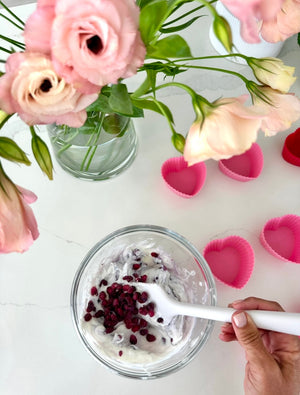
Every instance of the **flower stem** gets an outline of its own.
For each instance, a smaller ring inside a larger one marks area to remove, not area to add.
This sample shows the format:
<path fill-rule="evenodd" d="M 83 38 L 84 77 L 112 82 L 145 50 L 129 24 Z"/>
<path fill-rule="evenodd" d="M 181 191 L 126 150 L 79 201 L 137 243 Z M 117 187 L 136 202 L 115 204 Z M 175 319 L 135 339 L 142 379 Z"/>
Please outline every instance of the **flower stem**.
<path fill-rule="evenodd" d="M 12 11 L 1 1 L 0 0 L 0 5 L 10 14 L 23 26 L 25 26 L 25 23 Z"/>
<path fill-rule="evenodd" d="M 10 54 L 14 51 L 10 50 L 9 50 L 3 47 L 0 47 L 0 51 L 2 51 Z M 6 61 L 3 61 L 4 64 Z"/>
<path fill-rule="evenodd" d="M 81 165 L 81 171 L 83 170 L 88 171 L 89 168 L 96 151 L 97 147 L 96 143 L 97 143 L 98 140 L 102 130 L 103 121 L 104 121 L 105 114 L 101 112 L 101 114 L 99 118 L 99 121 L 97 126 L 96 133 L 91 135 L 90 139 L 88 140 L 87 145 L 91 144 L 91 143 L 95 145 L 89 147 L 83 161 Z M 85 164 L 88 159 L 88 161 L 86 165 Z M 92 140 L 94 140 L 94 142 L 92 143 Z"/>
<path fill-rule="evenodd" d="M 185 65 L 185 67 L 190 68 L 202 69 L 207 70 L 222 72 L 228 74 L 235 76 L 243 80 L 243 82 L 248 83 L 246 82 L 250 81 L 241 74 L 237 72 L 230 70 L 220 68 L 205 66 L 199 66 Z"/>
<path fill-rule="evenodd" d="M 239 57 L 245 59 L 246 61 L 248 57 L 246 55 L 238 53 L 229 53 L 231 54 L 218 55 L 214 55 L 198 57 L 191 57 L 183 58 L 172 60 L 172 63 L 183 62 L 188 61 L 201 60 L 218 59 L 230 57 Z"/>
<path fill-rule="evenodd" d="M 0 39 L 4 40 L 4 41 L 8 42 L 13 45 L 18 47 L 23 50 L 25 50 L 25 45 L 22 43 L 18 41 L 14 40 L 2 35 L 0 35 Z"/>
<path fill-rule="evenodd" d="M 15 26 L 16 27 L 21 30 L 24 30 L 24 26 L 20 26 L 15 22 L 5 15 L 4 15 L 0 13 L 0 17 L 4 18 L 5 19 Z"/>

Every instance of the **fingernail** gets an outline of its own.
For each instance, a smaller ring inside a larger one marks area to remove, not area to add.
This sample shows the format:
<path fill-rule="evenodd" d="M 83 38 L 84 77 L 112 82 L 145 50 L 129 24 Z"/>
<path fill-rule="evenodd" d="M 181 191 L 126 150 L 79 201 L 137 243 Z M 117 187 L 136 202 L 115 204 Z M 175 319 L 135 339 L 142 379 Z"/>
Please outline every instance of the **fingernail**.
<path fill-rule="evenodd" d="M 240 312 L 242 313 L 235 314 L 233 318 L 235 325 L 239 328 L 243 328 L 247 323 L 247 318 L 245 313 L 244 312 Z"/>

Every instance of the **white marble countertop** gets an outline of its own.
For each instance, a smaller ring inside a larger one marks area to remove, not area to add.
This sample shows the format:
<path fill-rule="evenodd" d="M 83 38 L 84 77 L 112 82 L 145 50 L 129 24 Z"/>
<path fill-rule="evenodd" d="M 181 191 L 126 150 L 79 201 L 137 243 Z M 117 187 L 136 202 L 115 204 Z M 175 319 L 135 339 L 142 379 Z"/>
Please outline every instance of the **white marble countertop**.
<path fill-rule="evenodd" d="M 237 182 L 223 175 L 214 161 L 207 161 L 207 179 L 199 195 L 191 199 L 184 199 L 171 192 L 160 177 L 160 168 L 165 159 L 178 155 L 170 143 L 170 133 L 166 122 L 161 116 L 148 112 L 145 118 L 134 121 L 139 140 L 138 155 L 131 167 L 113 180 L 94 182 L 81 181 L 67 174 L 55 163 L 54 181 L 48 181 L 35 164 L 27 168 L 4 162 L 5 169 L 14 182 L 34 191 L 39 197 L 32 207 L 39 225 L 40 236 L 26 254 L 0 255 L 0 393 L 4 395 L 82 395 L 91 394 L 114 395 L 160 394 L 173 395 L 205 395 L 242 394 L 245 362 L 243 350 L 236 343 L 224 344 L 218 338 L 220 324 L 216 324 L 210 339 L 195 359 L 179 372 L 158 380 L 138 381 L 120 377 L 98 364 L 83 347 L 74 329 L 70 312 L 70 290 L 74 275 L 83 257 L 94 244 L 109 233 L 121 227 L 134 224 L 154 224 L 170 228 L 187 238 L 201 251 L 210 240 L 236 234 L 247 239 L 255 251 L 255 266 L 252 276 L 246 286 L 239 291 L 217 282 L 218 305 L 225 306 L 231 301 L 252 295 L 278 301 L 289 311 L 300 311 L 300 265 L 283 262 L 271 256 L 260 244 L 259 235 L 263 226 L 268 219 L 286 214 L 300 214 L 300 169 L 285 162 L 280 155 L 285 137 L 300 126 L 299 121 L 287 131 L 269 139 L 261 134 L 258 140 L 264 154 L 264 167 L 259 179 L 246 183 Z M 227 76 L 204 72 L 197 75 L 191 73 L 183 77 L 209 99 L 225 96 L 237 95 L 243 91 L 239 81 Z M 172 106 L 178 131 L 188 130 L 193 118 L 187 95 L 173 91 L 163 99 Z M 14 116 L 4 132 L 13 133 L 26 152 L 31 152 L 28 139 L 29 129 Z M 280 56 L 288 65 L 295 66 L 300 64 L 300 52 L 294 36 L 286 42 Z M 205 45 L 207 53 L 214 54 L 213 49 L 202 31 L 192 45 Z M 300 96 L 300 67 L 296 72 L 298 79 L 292 90 Z M 32 6 L 18 7 L 20 15 L 30 12 Z M 225 61 L 225 65 L 241 70 L 245 66 L 232 64 Z M 204 27 L 209 28 L 209 17 Z M 48 141 L 46 133 L 42 136 Z"/>

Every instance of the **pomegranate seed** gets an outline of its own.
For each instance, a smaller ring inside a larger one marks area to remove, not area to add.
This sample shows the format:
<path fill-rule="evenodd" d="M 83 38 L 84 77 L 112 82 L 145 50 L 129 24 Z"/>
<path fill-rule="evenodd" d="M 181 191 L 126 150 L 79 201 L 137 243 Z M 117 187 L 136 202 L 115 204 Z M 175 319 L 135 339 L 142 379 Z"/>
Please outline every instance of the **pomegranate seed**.
<path fill-rule="evenodd" d="M 108 284 L 107 280 L 103 279 L 102 279 L 99 284 L 100 288 L 102 285 L 105 286 Z"/>
<path fill-rule="evenodd" d="M 148 293 L 144 291 L 143 293 L 142 291 L 142 293 L 138 299 L 139 302 L 141 303 L 145 303 L 148 299 Z"/>
<path fill-rule="evenodd" d="M 143 275 L 141 276 L 137 279 L 139 283 L 140 282 L 144 282 L 143 283 L 147 281 L 147 275 Z"/>
<path fill-rule="evenodd" d="M 136 332 L 140 330 L 140 326 L 138 325 L 133 325 L 131 329 L 133 331 L 131 332 Z"/>
<path fill-rule="evenodd" d="M 98 295 L 98 292 L 96 287 L 94 286 L 93 286 L 90 291 L 90 292 L 92 296 L 97 295 Z"/>
<path fill-rule="evenodd" d="M 136 264 L 138 263 L 134 264 L 133 264 L 132 268 L 134 269 L 132 270 L 138 270 L 141 266 L 141 264 Z"/>
<path fill-rule="evenodd" d="M 113 293 L 114 289 L 112 286 L 108 286 L 110 287 L 107 287 L 106 292 L 110 295 Z"/>
<path fill-rule="evenodd" d="M 156 337 L 153 335 L 148 333 L 146 336 L 146 340 L 149 342 L 152 342 L 156 340 Z"/>
<path fill-rule="evenodd" d="M 99 310 L 95 313 L 94 317 L 97 318 L 99 318 L 104 316 L 104 314 L 103 310 Z"/>
<path fill-rule="evenodd" d="M 148 329 L 144 328 L 140 329 L 139 333 L 143 336 L 144 336 L 148 334 Z"/>
<path fill-rule="evenodd" d="M 133 273 L 133 277 L 137 279 L 139 277 L 138 273 Z"/>
<path fill-rule="evenodd" d="M 134 301 L 135 299 L 135 301 L 139 299 L 140 293 L 138 292 L 134 292 L 133 297 L 132 295 L 133 299 Z"/>
<path fill-rule="evenodd" d="M 146 307 L 140 307 L 139 310 L 138 310 L 141 315 L 147 315 L 148 312 Z"/>
<path fill-rule="evenodd" d="M 133 291 L 133 287 L 128 284 L 124 284 L 122 287 L 122 290 L 128 293 L 132 293 Z"/>
<path fill-rule="evenodd" d="M 123 351 L 121 349 L 118 354 L 120 355 L 118 356 L 122 356 L 123 355 Z"/>
<path fill-rule="evenodd" d="M 102 305 L 103 307 L 107 307 L 111 305 L 111 302 L 108 300 L 102 300 Z"/>
<path fill-rule="evenodd" d="M 133 307 L 132 313 L 136 315 L 137 313 L 138 315 L 138 309 L 136 306 L 134 309 Z"/>
<path fill-rule="evenodd" d="M 132 328 L 132 324 L 130 320 L 124 320 L 125 325 L 127 329 L 131 329 Z"/>
<path fill-rule="evenodd" d="M 137 339 L 135 335 L 131 334 L 133 335 L 130 335 L 130 340 L 129 340 L 131 344 L 135 345 L 137 343 Z"/>
<path fill-rule="evenodd" d="M 130 282 L 133 281 L 133 276 L 127 275 L 123 277 L 123 280 Z"/>
<path fill-rule="evenodd" d="M 90 313 L 86 313 L 84 316 L 84 320 L 88 322 L 89 321 L 92 319 L 92 315 Z"/>
<path fill-rule="evenodd" d="M 96 308 L 93 302 L 94 301 L 89 301 L 86 310 L 88 312 L 96 311 Z"/>
<path fill-rule="evenodd" d="M 143 328 L 143 327 L 147 327 L 148 324 L 146 320 L 142 318 L 140 320 L 140 327 Z"/>
<path fill-rule="evenodd" d="M 105 333 L 109 334 L 110 333 L 111 333 L 116 329 L 113 327 L 109 327 L 105 329 Z"/>
<path fill-rule="evenodd" d="M 155 252 L 151 252 L 151 256 L 155 258 L 159 257 L 159 254 Z"/>
<path fill-rule="evenodd" d="M 106 298 L 106 293 L 103 291 L 101 291 L 99 295 L 99 299 L 101 300 L 105 300 Z"/>
<path fill-rule="evenodd" d="M 163 323 L 164 321 L 165 320 L 161 317 L 157 318 L 157 320 L 158 323 Z"/>

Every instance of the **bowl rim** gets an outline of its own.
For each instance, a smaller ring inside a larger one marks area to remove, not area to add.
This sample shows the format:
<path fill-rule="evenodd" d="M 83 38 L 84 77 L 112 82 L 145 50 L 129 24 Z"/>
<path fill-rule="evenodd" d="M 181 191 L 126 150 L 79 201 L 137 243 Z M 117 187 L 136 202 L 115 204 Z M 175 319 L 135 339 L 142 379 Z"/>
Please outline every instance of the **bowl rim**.
<path fill-rule="evenodd" d="M 121 376 L 137 379 L 153 379 L 165 376 L 175 372 L 190 363 L 206 343 L 210 336 L 214 327 L 215 322 L 211 320 L 207 320 L 207 326 L 201 342 L 195 347 L 181 360 L 166 369 L 160 369 L 150 374 L 142 371 L 137 373 L 131 372 L 125 369 L 121 370 L 106 360 L 103 360 L 91 347 L 89 343 L 79 329 L 79 319 L 76 308 L 76 302 L 77 290 L 83 273 L 92 258 L 101 248 L 114 239 L 125 234 L 132 233 L 136 233 L 144 231 L 156 233 L 168 236 L 184 245 L 197 259 L 196 261 L 199 267 L 204 273 L 205 278 L 207 279 L 211 296 L 211 305 L 216 307 L 217 299 L 217 291 L 214 277 L 209 266 L 204 257 L 198 249 L 184 237 L 174 231 L 162 226 L 146 224 L 139 224 L 137 225 L 131 225 L 120 228 L 112 232 L 103 238 L 94 245 L 83 258 L 78 268 L 75 272 L 71 288 L 70 301 L 71 315 L 74 326 L 79 337 L 85 348 L 94 358 L 99 363 L 111 371 Z"/>

